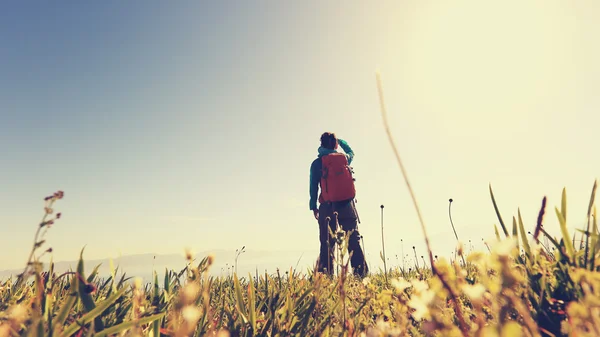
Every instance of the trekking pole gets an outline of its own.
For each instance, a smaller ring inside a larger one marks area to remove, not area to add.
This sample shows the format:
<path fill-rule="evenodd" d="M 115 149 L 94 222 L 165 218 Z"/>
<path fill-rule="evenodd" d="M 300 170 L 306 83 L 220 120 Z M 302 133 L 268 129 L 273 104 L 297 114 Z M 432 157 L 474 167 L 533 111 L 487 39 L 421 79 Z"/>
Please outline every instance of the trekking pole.
<path fill-rule="evenodd" d="M 330 218 L 328 216 L 327 221 L 327 232 L 328 230 L 327 239 L 327 272 L 328 274 L 332 274 L 331 266 L 332 260 L 331 262 L 330 246 L 330 242 L 331 236 L 329 232 L 330 228 L 329 226 L 330 222 Z"/>
<path fill-rule="evenodd" d="M 360 223 L 360 218 L 358 214 L 358 212 L 356 206 L 356 202 L 355 200 L 357 199 L 352 199 L 352 205 L 355 213 L 357 217 L 357 221 L 359 225 Z"/>
<path fill-rule="evenodd" d="M 382 255 L 384 266 L 384 273 L 385 277 L 386 285 L 388 284 L 387 271 L 386 259 L 385 252 L 384 238 L 383 223 L 383 215 L 384 205 L 381 205 L 381 221 L 382 241 L 382 247 L 383 251 Z"/>
<path fill-rule="evenodd" d="M 366 251 L 364 242 L 364 238 L 362 234 L 361 233 L 360 238 L 362 242 L 363 255 L 365 260 L 364 262 L 366 263 Z"/>

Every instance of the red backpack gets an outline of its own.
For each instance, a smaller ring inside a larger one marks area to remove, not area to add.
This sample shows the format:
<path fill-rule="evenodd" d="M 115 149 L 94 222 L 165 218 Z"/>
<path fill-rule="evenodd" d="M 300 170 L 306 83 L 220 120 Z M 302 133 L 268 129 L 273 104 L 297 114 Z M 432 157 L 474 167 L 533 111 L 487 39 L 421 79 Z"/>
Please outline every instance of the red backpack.
<path fill-rule="evenodd" d="M 335 202 L 353 199 L 356 195 L 356 191 L 351 169 L 349 166 L 347 158 L 344 153 L 332 153 L 322 157 L 321 197 L 320 195 L 321 202 Z"/>

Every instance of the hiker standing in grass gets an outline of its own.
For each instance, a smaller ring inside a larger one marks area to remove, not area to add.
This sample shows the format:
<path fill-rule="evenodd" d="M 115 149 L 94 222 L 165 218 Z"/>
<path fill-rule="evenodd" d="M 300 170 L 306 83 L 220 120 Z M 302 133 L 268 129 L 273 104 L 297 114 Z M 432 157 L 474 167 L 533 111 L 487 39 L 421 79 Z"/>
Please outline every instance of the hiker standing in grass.
<path fill-rule="evenodd" d="M 338 224 L 346 233 L 350 232 L 348 250 L 351 255 L 350 263 L 356 275 L 364 277 L 368 274 L 368 269 L 363 251 L 360 246 L 360 235 L 358 231 L 358 216 L 354 201 L 356 193 L 351 167 L 349 166 L 353 159 L 354 153 L 346 141 L 336 138 L 334 133 L 325 132 L 320 137 L 321 145 L 318 149 L 318 157 L 312 163 L 310 169 L 310 197 L 309 206 L 318 222 L 319 226 L 320 252 L 318 267 L 318 272 L 333 274 L 333 267 L 335 238 L 330 235 L 329 228 L 335 234 Z M 319 186 L 322 190 L 318 198 L 320 204 L 317 209 L 317 198 Z M 345 153 L 338 152 L 338 147 L 342 148 Z"/>

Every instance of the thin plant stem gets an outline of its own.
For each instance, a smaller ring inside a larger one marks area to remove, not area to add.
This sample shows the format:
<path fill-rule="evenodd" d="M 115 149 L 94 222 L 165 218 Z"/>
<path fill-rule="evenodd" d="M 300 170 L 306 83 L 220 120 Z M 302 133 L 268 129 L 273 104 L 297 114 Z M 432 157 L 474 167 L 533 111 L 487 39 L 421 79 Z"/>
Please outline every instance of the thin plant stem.
<path fill-rule="evenodd" d="M 449 198 L 449 210 L 448 208 L 450 222 L 456 238 L 458 244 L 460 244 L 460 241 L 454 226 L 451 213 L 451 206 L 453 201 L 452 197 L 450 200 Z M 466 266 L 466 262 L 463 254 L 461 252 L 461 258 L 464 266 Z"/>
<path fill-rule="evenodd" d="M 403 247 L 403 239 L 401 239 L 401 247 L 402 261 L 402 265 L 403 267 L 401 268 L 405 269 L 405 259 Z"/>
<path fill-rule="evenodd" d="M 449 210 L 448 208 L 450 222 L 455 236 L 456 240 L 459 241 L 459 239 L 453 223 L 451 212 L 451 207 L 453 200 L 454 199 L 449 199 Z"/>
<path fill-rule="evenodd" d="M 384 205 L 382 205 L 380 206 L 381 210 L 381 225 L 382 243 L 383 257 L 384 269 L 384 273 L 386 285 L 388 284 L 387 271 L 386 257 L 385 253 L 384 234 L 384 226 L 383 217 L 384 209 Z"/>
<path fill-rule="evenodd" d="M 468 336 L 468 328 L 465 321 L 460 307 L 457 302 L 457 296 L 454 291 L 449 285 L 443 276 L 439 272 L 435 266 L 432 252 L 424 221 L 419 208 L 405 169 L 401 160 L 390 132 L 384 100 L 380 75 L 377 71 L 376 77 L 379 95 L 381 112 L 382 112 L 384 127 L 402 173 L 418 216 L 426 244 L 433 273 L 437 275 L 442 283 L 449 293 L 455 306 L 457 317 L 459 321 L 462 334 L 466 337 Z"/>

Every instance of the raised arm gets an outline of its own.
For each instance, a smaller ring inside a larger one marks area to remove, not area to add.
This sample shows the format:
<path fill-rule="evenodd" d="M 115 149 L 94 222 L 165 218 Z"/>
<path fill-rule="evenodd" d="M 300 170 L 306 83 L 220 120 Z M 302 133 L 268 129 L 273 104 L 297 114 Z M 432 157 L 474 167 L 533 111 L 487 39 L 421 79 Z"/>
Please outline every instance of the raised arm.
<path fill-rule="evenodd" d="M 338 138 L 338 141 L 339 145 L 347 155 L 348 159 L 348 162 L 350 165 L 354 157 L 354 153 L 352 149 L 346 141 Z"/>

